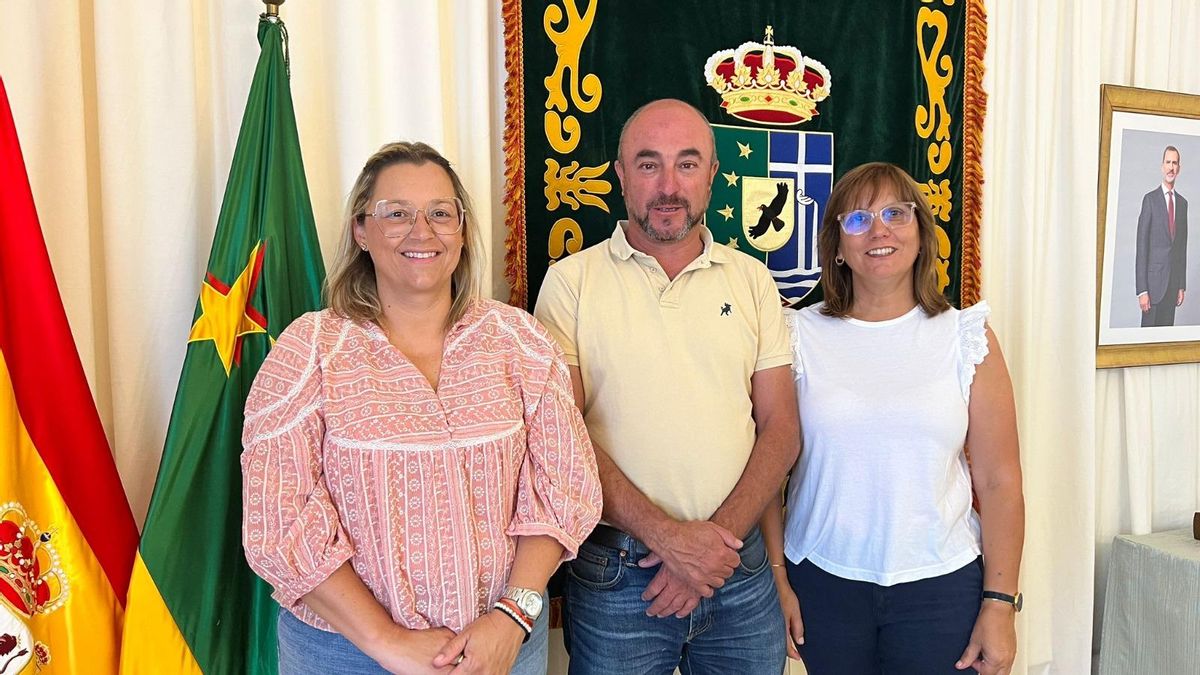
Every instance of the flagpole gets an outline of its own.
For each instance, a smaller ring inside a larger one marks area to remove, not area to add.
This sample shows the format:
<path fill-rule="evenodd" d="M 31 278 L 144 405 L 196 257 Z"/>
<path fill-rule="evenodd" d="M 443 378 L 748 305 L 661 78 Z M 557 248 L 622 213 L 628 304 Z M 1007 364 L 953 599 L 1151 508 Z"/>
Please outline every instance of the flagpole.
<path fill-rule="evenodd" d="M 265 12 L 260 16 L 260 20 L 265 20 L 271 23 L 276 24 L 280 27 L 282 35 L 282 42 L 284 57 L 285 72 L 290 81 L 290 57 L 288 43 L 288 37 L 286 27 L 279 15 L 279 8 L 286 0 L 262 0 L 265 7 Z"/>

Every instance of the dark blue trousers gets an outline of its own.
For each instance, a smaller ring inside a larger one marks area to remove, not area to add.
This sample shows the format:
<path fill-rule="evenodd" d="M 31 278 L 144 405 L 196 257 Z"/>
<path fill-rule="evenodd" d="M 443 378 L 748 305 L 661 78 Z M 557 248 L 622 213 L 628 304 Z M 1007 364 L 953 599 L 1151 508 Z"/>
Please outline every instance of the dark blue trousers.
<path fill-rule="evenodd" d="M 845 579 L 826 572 L 805 559 L 798 565 L 787 562 L 788 579 L 799 600 L 805 629 L 805 643 L 799 647 L 809 675 L 959 675 L 977 672 L 972 669 L 957 671 L 954 666 L 968 644 L 981 603 L 982 579 L 982 557 L 961 568 L 942 576 L 889 586 Z"/>

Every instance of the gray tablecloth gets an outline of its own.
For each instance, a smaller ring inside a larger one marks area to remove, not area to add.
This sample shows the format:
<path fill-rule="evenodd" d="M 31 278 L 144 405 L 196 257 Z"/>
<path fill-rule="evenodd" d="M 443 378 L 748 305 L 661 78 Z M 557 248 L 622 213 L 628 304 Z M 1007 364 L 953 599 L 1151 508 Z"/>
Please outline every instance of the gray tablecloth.
<path fill-rule="evenodd" d="M 1146 535 L 1122 535 L 1115 537 L 1109 571 L 1101 641 L 1099 671 L 1100 675 L 1200 674 L 1200 541 L 1193 540 L 1190 528 Z"/>

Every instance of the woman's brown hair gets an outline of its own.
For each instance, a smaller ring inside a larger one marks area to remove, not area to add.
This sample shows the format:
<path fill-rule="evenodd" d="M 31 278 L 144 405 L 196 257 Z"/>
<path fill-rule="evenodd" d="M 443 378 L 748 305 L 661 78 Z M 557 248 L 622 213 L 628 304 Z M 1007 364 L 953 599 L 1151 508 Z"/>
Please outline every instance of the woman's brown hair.
<path fill-rule="evenodd" d="M 849 171 L 837 182 L 828 201 L 818 239 L 818 255 L 822 263 L 821 284 L 824 295 L 823 315 L 838 317 L 847 317 L 855 301 L 851 269 L 847 265 L 835 263 L 843 233 L 838 219 L 838 215 L 870 205 L 879 195 L 891 190 L 898 201 L 916 203 L 915 216 L 919 233 L 919 249 L 912 271 L 915 300 L 929 317 L 950 309 L 950 304 L 938 289 L 937 254 L 938 249 L 937 228 L 929 203 L 914 180 L 901 168 L 890 163 L 874 162 L 861 165 Z"/>

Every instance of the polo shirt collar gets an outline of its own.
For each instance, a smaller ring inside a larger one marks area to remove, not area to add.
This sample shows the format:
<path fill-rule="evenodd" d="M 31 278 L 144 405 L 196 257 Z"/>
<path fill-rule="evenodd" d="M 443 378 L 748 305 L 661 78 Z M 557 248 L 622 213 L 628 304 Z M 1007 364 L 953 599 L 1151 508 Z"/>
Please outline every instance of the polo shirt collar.
<path fill-rule="evenodd" d="M 705 266 L 711 263 L 723 263 L 731 261 L 733 252 L 723 245 L 714 245 L 714 241 L 710 230 L 704 226 L 700 226 L 700 234 L 703 246 L 701 254 L 689 267 L 698 263 Z M 635 255 L 645 256 L 648 255 L 630 246 L 624 230 L 629 224 L 629 220 L 619 220 L 612 236 L 609 241 L 610 252 L 621 260 L 628 260 Z"/>

